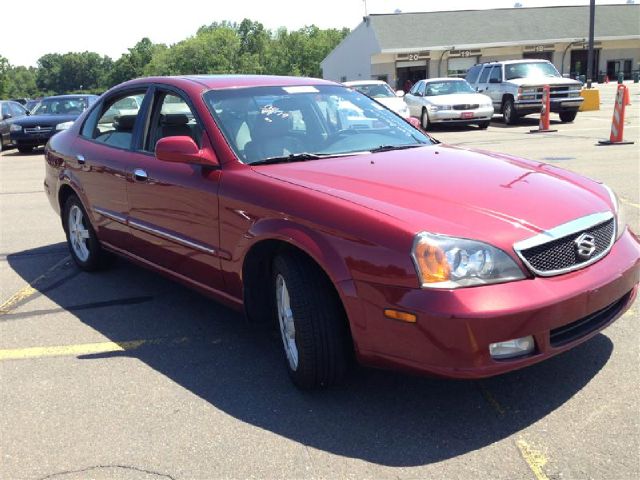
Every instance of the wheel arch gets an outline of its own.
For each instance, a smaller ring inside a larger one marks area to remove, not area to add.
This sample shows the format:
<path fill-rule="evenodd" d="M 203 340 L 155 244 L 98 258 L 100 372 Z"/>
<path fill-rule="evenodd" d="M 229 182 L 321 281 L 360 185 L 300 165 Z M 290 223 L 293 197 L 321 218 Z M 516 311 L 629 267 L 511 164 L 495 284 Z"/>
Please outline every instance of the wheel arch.
<path fill-rule="evenodd" d="M 348 298 L 355 298 L 355 286 L 350 273 L 343 259 L 329 243 L 322 240 L 320 235 L 287 225 L 286 230 L 272 230 L 254 238 L 252 243 L 246 248 L 246 252 L 243 257 L 241 270 L 243 303 L 247 317 L 250 321 L 259 322 L 269 321 L 271 312 L 271 299 L 269 295 L 270 290 L 263 287 L 270 282 L 272 271 L 272 261 L 280 253 L 289 251 L 303 255 L 309 258 L 326 279 L 337 295 L 349 321 Z M 279 222 L 269 222 L 271 227 L 275 227 Z M 263 225 L 261 229 L 268 227 Z"/>

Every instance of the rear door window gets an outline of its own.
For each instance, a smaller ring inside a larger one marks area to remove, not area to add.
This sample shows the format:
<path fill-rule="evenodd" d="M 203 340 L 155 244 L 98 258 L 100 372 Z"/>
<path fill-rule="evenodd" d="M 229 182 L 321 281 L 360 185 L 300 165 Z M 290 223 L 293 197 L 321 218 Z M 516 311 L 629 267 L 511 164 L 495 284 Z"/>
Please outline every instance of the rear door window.
<path fill-rule="evenodd" d="M 491 66 L 485 66 L 480 76 L 479 83 L 487 83 L 489 74 L 491 70 Z"/>
<path fill-rule="evenodd" d="M 113 147 L 125 149 L 130 149 L 132 144 L 134 127 L 145 95 L 146 89 L 145 90 L 118 95 L 107 101 L 103 106 L 99 115 L 91 114 L 82 131 L 82 135 L 97 142 L 106 144 Z"/>

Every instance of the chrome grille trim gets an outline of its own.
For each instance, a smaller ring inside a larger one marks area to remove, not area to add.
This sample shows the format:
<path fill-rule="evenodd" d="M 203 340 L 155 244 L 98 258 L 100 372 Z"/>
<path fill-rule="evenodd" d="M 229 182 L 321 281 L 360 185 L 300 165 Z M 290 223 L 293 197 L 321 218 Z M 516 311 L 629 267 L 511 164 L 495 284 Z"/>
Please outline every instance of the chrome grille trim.
<path fill-rule="evenodd" d="M 604 250 L 599 254 L 584 262 L 575 264 L 569 267 L 563 269 L 543 271 L 535 268 L 522 253 L 523 250 L 527 250 L 572 235 L 576 235 L 604 223 L 612 220 L 615 222 L 614 216 L 612 212 L 601 212 L 576 219 L 524 240 L 514 243 L 513 246 L 515 252 L 528 269 L 539 276 L 546 277 L 555 276 L 584 268 L 596 262 L 609 253 L 615 241 L 617 225 L 614 225 L 613 232 L 610 242 Z"/>
<path fill-rule="evenodd" d="M 52 131 L 53 127 L 48 126 L 50 127 L 39 127 L 41 128 L 35 127 L 26 127 L 24 128 L 24 132 L 28 134 L 33 134 L 48 133 Z"/>

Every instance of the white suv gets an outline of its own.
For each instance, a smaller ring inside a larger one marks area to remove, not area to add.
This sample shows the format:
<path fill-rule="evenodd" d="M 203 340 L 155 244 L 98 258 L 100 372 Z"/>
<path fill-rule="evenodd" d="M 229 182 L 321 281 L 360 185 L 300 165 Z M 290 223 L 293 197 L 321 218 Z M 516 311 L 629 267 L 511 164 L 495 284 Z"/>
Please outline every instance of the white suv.
<path fill-rule="evenodd" d="M 540 112 L 542 103 L 542 92 L 544 85 L 550 85 L 550 111 L 559 114 L 561 121 L 566 122 L 573 122 L 584 99 L 580 95 L 581 83 L 561 76 L 553 64 L 545 60 L 525 59 L 477 64 L 467 72 L 466 79 L 478 93 L 482 93 L 491 97 L 495 112 L 503 114 L 505 124 L 516 124 L 520 116 Z"/>

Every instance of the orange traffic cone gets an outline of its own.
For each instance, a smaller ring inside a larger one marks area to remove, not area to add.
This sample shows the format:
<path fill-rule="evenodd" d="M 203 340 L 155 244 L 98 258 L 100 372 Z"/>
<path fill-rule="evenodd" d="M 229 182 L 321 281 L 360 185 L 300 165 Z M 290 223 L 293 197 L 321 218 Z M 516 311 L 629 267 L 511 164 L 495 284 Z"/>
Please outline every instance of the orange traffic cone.
<path fill-rule="evenodd" d="M 604 145 L 616 145 L 633 144 L 633 141 L 625 141 L 623 137 L 624 123 L 625 108 L 627 104 L 625 100 L 629 97 L 628 88 L 623 84 L 619 84 L 617 90 L 615 102 L 610 136 L 610 140 L 603 140 L 599 141 L 599 144 Z"/>
<path fill-rule="evenodd" d="M 550 88 L 548 84 L 543 87 L 542 103 L 542 107 L 540 116 L 539 125 L 538 129 L 534 129 L 530 130 L 530 133 L 545 133 L 554 132 L 558 131 L 554 129 L 550 129 Z"/>
<path fill-rule="evenodd" d="M 630 97 L 630 93 L 629 88 L 625 88 L 625 96 L 624 100 L 625 106 L 631 105 Z"/>

